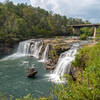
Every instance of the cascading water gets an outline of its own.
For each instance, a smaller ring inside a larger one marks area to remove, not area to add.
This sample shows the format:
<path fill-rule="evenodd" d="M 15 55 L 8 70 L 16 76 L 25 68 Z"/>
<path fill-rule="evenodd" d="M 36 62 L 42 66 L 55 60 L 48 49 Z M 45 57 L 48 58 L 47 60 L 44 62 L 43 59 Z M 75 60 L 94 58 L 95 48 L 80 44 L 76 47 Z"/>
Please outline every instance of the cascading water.
<path fill-rule="evenodd" d="M 66 81 L 66 79 L 64 77 L 65 73 L 69 74 L 71 69 L 71 62 L 75 59 L 75 55 L 77 52 L 77 48 L 78 50 L 79 45 L 80 44 L 77 43 L 73 44 L 73 45 L 70 50 L 65 52 L 61 54 L 55 69 L 52 74 L 46 76 L 48 76 L 50 80 L 51 81 L 57 83 L 65 83 Z"/>
<path fill-rule="evenodd" d="M 25 42 L 20 42 L 17 50 L 17 54 L 26 54 L 24 55 L 29 54 L 30 42 L 31 41 L 23 41 Z"/>
<path fill-rule="evenodd" d="M 34 45 L 31 45 L 31 55 L 35 57 L 35 58 L 39 58 L 39 55 L 43 46 L 43 42 L 41 41 L 36 41 Z"/>
<path fill-rule="evenodd" d="M 29 53 L 30 41 L 32 40 L 30 40 L 26 41 L 20 42 L 16 53 L 13 54 L 2 59 L 2 60 L 6 60 L 10 59 L 11 60 L 16 59 L 20 57 L 28 55 Z"/>
<path fill-rule="evenodd" d="M 48 58 L 49 46 L 49 45 L 48 43 L 42 55 L 42 60 L 41 58 L 40 62 L 45 62 L 43 63 L 47 62 Z"/>
<path fill-rule="evenodd" d="M 26 41 L 20 42 L 16 53 L 13 54 L 2 59 L 2 60 L 6 60 L 11 59 L 11 60 L 24 56 L 28 56 L 32 55 L 34 57 L 39 58 L 39 55 L 41 51 L 43 44 L 43 42 L 39 40 L 30 40 Z"/>

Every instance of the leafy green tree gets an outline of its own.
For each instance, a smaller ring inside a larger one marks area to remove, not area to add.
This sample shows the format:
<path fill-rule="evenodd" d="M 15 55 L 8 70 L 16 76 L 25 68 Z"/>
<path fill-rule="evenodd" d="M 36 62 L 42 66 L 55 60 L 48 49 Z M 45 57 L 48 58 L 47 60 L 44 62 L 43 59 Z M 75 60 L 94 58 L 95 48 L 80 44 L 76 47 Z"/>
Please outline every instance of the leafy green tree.
<path fill-rule="evenodd" d="M 87 34 L 89 36 L 93 36 L 93 28 L 87 27 L 82 28 L 80 30 L 81 34 Z"/>

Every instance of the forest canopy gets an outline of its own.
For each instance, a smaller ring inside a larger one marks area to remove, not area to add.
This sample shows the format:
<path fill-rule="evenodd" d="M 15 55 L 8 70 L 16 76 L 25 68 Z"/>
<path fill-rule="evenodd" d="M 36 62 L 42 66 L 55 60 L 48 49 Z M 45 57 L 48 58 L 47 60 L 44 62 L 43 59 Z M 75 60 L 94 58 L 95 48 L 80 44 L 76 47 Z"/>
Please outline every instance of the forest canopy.
<path fill-rule="evenodd" d="M 45 10 L 38 7 L 37 8 L 33 7 L 30 5 L 24 4 L 20 4 L 14 5 L 13 2 L 9 1 L 4 2 L 6 3 L 0 3 L 0 42 L 5 43 L 3 44 L 12 43 L 16 43 L 14 42 L 19 41 L 32 38 L 35 37 L 42 37 L 59 36 L 66 36 L 73 35 L 72 32 L 72 27 L 68 27 L 67 25 L 78 24 L 83 24 L 89 22 L 87 21 L 82 21 L 82 19 L 68 18 L 66 16 L 62 16 L 58 14 L 52 14 L 52 12 L 49 12 Z"/>

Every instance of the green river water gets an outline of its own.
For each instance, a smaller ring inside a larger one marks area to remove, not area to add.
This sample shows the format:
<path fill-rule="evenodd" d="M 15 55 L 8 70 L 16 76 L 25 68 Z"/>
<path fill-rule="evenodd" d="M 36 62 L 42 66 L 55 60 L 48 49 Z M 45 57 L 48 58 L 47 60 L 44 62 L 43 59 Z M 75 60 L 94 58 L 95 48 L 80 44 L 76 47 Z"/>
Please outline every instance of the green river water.
<path fill-rule="evenodd" d="M 30 93 L 33 97 L 48 96 L 50 93 L 52 85 L 45 76 L 46 73 L 49 73 L 47 72 L 46 72 L 45 68 L 44 64 L 40 62 L 34 58 L 28 57 L 22 57 L 14 60 L 10 60 L 0 61 L 0 94 L 2 94 L 6 96 L 7 98 L 10 94 L 11 95 L 15 97 L 19 97 L 17 98 L 25 96 Z M 35 67 L 38 71 L 38 73 L 35 78 L 31 79 L 33 78 L 27 78 L 27 69 L 30 65 L 31 67 L 33 63 Z M 28 64 L 26 63 L 27 61 L 28 63 Z"/>

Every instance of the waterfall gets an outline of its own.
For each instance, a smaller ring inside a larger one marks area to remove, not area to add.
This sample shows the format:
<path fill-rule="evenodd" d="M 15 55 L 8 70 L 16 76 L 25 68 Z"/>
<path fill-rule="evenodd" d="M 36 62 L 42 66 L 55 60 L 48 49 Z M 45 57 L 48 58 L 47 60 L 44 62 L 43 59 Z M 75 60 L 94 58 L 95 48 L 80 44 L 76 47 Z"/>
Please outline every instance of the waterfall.
<path fill-rule="evenodd" d="M 43 63 L 47 62 L 48 58 L 49 46 L 49 45 L 48 43 L 42 55 L 42 60 L 41 58 L 40 62 L 45 62 Z"/>
<path fill-rule="evenodd" d="M 16 53 L 13 54 L 2 59 L 2 60 L 6 60 L 10 59 L 11 60 L 21 57 L 26 56 L 30 56 L 30 55 L 36 58 L 39 58 L 41 50 L 43 46 L 43 42 L 39 40 L 35 40 L 31 39 L 33 40 L 29 40 L 21 42 L 20 42 Z"/>
<path fill-rule="evenodd" d="M 39 55 L 43 46 L 43 42 L 41 41 L 36 41 L 34 45 L 31 45 L 31 55 L 36 58 L 39 58 Z"/>
<path fill-rule="evenodd" d="M 73 44 L 73 45 L 70 50 L 67 51 L 61 54 L 58 61 L 55 69 L 52 74 L 47 75 L 52 82 L 59 83 L 65 83 L 66 81 L 65 76 L 64 78 L 65 73 L 69 74 L 71 69 L 71 62 L 75 59 L 75 55 L 77 52 L 77 48 L 78 50 L 79 45 L 80 44 L 77 43 Z"/>
<path fill-rule="evenodd" d="M 23 41 L 25 42 L 20 42 L 17 50 L 17 54 L 29 54 L 30 41 Z"/>

